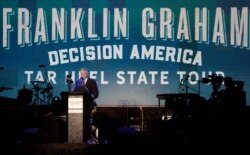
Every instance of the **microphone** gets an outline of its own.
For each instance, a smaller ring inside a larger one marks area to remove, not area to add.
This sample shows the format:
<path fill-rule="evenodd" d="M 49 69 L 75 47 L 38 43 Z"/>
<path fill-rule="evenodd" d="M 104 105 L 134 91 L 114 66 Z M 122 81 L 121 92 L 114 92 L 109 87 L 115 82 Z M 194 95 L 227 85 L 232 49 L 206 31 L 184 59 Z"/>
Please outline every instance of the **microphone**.
<path fill-rule="evenodd" d="M 43 68 L 47 65 L 40 65 L 37 67 L 42 68 Z"/>
<path fill-rule="evenodd" d="M 189 79 L 190 76 L 188 75 L 186 75 L 186 80 Z"/>

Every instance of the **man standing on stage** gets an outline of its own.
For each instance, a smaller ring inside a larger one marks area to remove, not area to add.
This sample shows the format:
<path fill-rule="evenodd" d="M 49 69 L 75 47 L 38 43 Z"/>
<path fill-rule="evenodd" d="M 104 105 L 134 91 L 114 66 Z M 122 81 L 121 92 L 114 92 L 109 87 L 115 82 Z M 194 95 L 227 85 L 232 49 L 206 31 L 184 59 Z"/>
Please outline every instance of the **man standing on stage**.
<path fill-rule="evenodd" d="M 85 128 L 84 135 L 84 141 L 92 140 L 93 142 L 93 138 L 94 138 L 91 132 L 92 130 L 92 120 L 93 112 L 97 104 L 96 105 L 95 99 L 98 97 L 99 93 L 99 92 L 96 81 L 88 76 L 88 70 L 85 68 L 83 68 L 79 71 L 81 72 L 81 76 L 77 81 L 76 79 L 74 90 L 72 91 L 77 92 L 82 92 L 84 95 L 84 118 L 85 116 L 84 123 L 84 130 Z M 94 140 L 95 142 L 95 139 Z"/>
<path fill-rule="evenodd" d="M 80 79 L 76 80 L 74 90 L 74 92 L 80 92 L 87 93 L 91 96 L 93 100 L 97 98 L 99 94 L 99 92 L 96 81 L 93 79 L 89 78 L 88 74 L 88 70 L 85 68 L 80 69 L 81 75 Z"/>

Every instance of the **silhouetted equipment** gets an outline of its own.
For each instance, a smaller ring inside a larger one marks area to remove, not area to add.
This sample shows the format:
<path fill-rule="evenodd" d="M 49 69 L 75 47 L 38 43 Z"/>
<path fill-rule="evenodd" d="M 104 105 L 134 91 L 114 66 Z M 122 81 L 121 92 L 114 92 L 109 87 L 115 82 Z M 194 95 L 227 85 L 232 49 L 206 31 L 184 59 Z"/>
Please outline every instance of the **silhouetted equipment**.
<path fill-rule="evenodd" d="M 46 67 L 46 65 L 42 64 L 37 67 L 42 68 Z"/>
<path fill-rule="evenodd" d="M 227 77 L 223 79 L 225 80 L 224 81 L 225 89 L 220 91 L 219 93 L 221 101 L 221 104 L 227 108 L 231 108 L 229 109 L 244 107 L 246 104 L 246 93 L 243 89 L 244 85 L 244 82 L 242 81 L 234 81 L 231 77 Z"/>
<path fill-rule="evenodd" d="M 208 78 L 202 78 L 202 82 L 203 84 L 207 84 L 211 82 L 212 81 Z"/>
<path fill-rule="evenodd" d="M 23 89 L 18 90 L 18 95 L 17 100 L 18 98 L 18 103 L 22 105 L 29 104 L 32 102 L 33 92 L 32 90 L 28 89 L 25 88 L 25 84 L 23 88 Z"/>
<path fill-rule="evenodd" d="M 63 114 L 64 107 L 63 106 L 61 98 L 57 96 L 56 96 L 52 98 L 52 110 L 54 114 L 58 116 Z"/>
<path fill-rule="evenodd" d="M 219 104 L 219 102 L 221 102 L 220 96 L 221 97 L 219 94 L 219 90 L 224 79 L 221 75 L 217 76 L 216 74 L 211 74 L 213 75 L 209 75 L 208 78 L 210 80 L 212 87 L 213 90 L 210 96 L 210 97 L 209 101 L 214 104 Z"/>
<path fill-rule="evenodd" d="M 46 85 L 46 89 L 45 87 L 41 92 L 41 94 L 48 93 L 50 93 L 51 90 L 53 90 L 53 88 L 50 83 L 47 83 Z"/>
<path fill-rule="evenodd" d="M 42 69 L 43 69 L 43 73 L 45 78 L 44 81 L 32 81 L 34 92 L 35 98 L 33 104 L 51 104 L 53 95 L 53 87 L 49 80 L 48 76 L 48 72 L 46 68 L 46 65 L 42 64 L 37 66 Z"/>
<path fill-rule="evenodd" d="M 32 81 L 30 82 L 34 87 L 37 86 L 39 84 L 45 84 L 45 81 Z"/>
<path fill-rule="evenodd" d="M 29 82 L 33 85 L 32 91 L 33 90 L 34 92 L 34 99 L 33 103 L 34 105 L 41 104 L 51 104 L 52 99 L 53 95 L 53 87 L 48 79 L 48 73 L 46 69 L 46 65 L 42 64 L 37 66 L 40 68 L 43 68 L 44 70 L 45 77 L 44 81 L 38 80 Z"/>
<path fill-rule="evenodd" d="M 73 83 L 73 80 L 71 78 L 72 76 L 71 75 L 67 75 L 66 78 L 66 83 Z"/>
<path fill-rule="evenodd" d="M 43 89 L 45 89 L 41 87 L 44 87 L 42 85 L 46 83 L 43 81 L 32 81 L 30 82 L 33 86 L 33 90 L 35 91 L 39 91 Z"/>
<path fill-rule="evenodd" d="M 182 94 L 185 90 L 186 95 L 188 92 L 189 94 L 189 90 L 190 90 L 196 93 L 200 94 L 200 83 L 203 82 L 199 80 L 197 81 L 198 85 L 198 89 L 195 89 L 190 86 L 189 86 L 188 82 L 189 82 L 190 75 L 186 74 L 184 78 L 182 78 L 179 84 L 179 90 Z M 183 89 L 184 86 L 185 89 Z"/>
<path fill-rule="evenodd" d="M 214 85 L 221 85 L 224 79 L 223 76 L 215 74 L 210 75 L 208 76 L 213 86 Z"/>
<path fill-rule="evenodd" d="M 211 83 L 212 85 L 213 86 L 217 88 L 219 88 L 219 87 L 222 83 L 224 79 L 223 76 L 215 74 L 211 74 L 213 75 L 210 75 L 206 78 L 202 78 L 202 82 L 203 84 L 207 84 Z"/>
<path fill-rule="evenodd" d="M 0 87 L 0 92 L 3 92 L 5 90 L 9 90 L 14 88 L 8 87 Z"/>
<path fill-rule="evenodd" d="M 183 93 L 184 94 L 176 93 L 178 94 L 175 93 L 171 94 L 157 94 L 158 101 L 158 105 L 159 107 L 161 106 L 160 103 L 161 100 L 165 100 L 165 106 L 166 108 L 177 109 L 184 108 L 188 106 L 190 106 L 191 103 L 199 98 L 199 94 L 193 93 L 187 93 L 189 94 Z"/>
<path fill-rule="evenodd" d="M 244 81 L 236 81 L 229 77 L 224 77 L 220 75 L 212 74 L 198 82 L 205 84 L 211 84 L 213 90 L 212 90 L 210 98 L 208 100 L 203 97 L 201 97 L 199 93 L 187 93 L 187 89 L 190 87 L 186 84 L 189 77 L 183 78 L 180 82 L 179 86 L 186 86 L 186 93 L 179 93 L 157 94 L 156 96 L 158 99 L 158 107 L 165 107 L 161 110 L 162 120 L 168 120 L 174 117 L 176 118 L 179 117 L 185 118 L 194 117 L 198 118 L 199 117 L 205 117 L 212 114 L 218 114 L 221 112 L 231 112 L 234 110 L 239 110 L 243 109 L 246 105 L 246 93 L 243 88 L 244 86 Z M 162 100 L 166 101 L 164 106 L 160 105 Z M 221 85 L 224 83 L 225 89 L 222 89 Z"/>
<path fill-rule="evenodd" d="M 34 96 L 33 105 L 44 104 L 45 102 L 44 97 L 43 99 L 40 95 L 42 90 L 43 92 L 44 90 L 45 89 L 43 85 L 46 83 L 43 81 L 32 81 L 30 82 L 33 86 L 33 87 L 32 89 L 34 93 L 33 94 Z"/>
<path fill-rule="evenodd" d="M 71 88 L 73 81 L 71 78 L 72 76 L 71 75 L 67 75 L 66 77 L 66 81 L 68 89 L 68 92 L 71 92 Z"/>
<path fill-rule="evenodd" d="M 211 74 L 213 75 L 209 75 L 208 78 L 203 78 L 202 81 L 206 84 L 211 83 L 213 90 L 209 99 L 209 103 L 220 106 L 224 108 L 231 109 L 235 108 L 244 107 L 246 104 L 246 93 L 243 89 L 244 85 L 244 82 L 242 81 L 234 81 L 232 77 L 225 77 L 219 76 L 215 74 Z M 224 82 L 225 89 L 220 89 L 223 82 Z"/>
<path fill-rule="evenodd" d="M 173 118 L 180 118 L 187 117 L 185 118 L 192 117 L 193 115 L 197 116 L 201 114 L 204 109 L 208 104 L 207 105 L 207 100 L 203 97 L 196 93 L 188 93 L 178 94 L 175 93 L 171 94 L 158 94 L 155 96 L 159 99 L 158 100 L 159 107 L 163 107 L 160 105 L 161 101 L 161 100 L 165 101 L 165 105 L 164 106 L 161 110 L 160 113 L 162 121 L 163 120 L 169 120 Z"/>
<path fill-rule="evenodd" d="M 233 82 L 234 86 L 234 89 L 237 91 L 243 91 L 244 86 L 244 82 L 242 81 L 235 81 Z"/>

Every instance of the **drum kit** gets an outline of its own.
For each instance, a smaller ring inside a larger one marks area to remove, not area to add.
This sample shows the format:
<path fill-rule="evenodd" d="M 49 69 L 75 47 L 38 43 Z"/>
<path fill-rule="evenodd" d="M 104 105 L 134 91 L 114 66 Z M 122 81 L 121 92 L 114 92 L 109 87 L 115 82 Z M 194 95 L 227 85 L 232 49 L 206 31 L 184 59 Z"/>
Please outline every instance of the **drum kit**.
<path fill-rule="evenodd" d="M 53 95 L 53 88 L 51 84 L 49 83 L 51 82 L 39 81 L 31 81 L 30 83 L 32 84 L 33 88 L 31 90 L 33 91 L 34 99 L 32 104 L 38 105 L 43 104 L 51 104 L 51 102 Z"/>
<path fill-rule="evenodd" d="M 32 104 L 35 105 L 47 104 L 51 104 L 52 99 L 53 95 L 53 88 L 50 82 L 46 80 L 48 79 L 47 75 L 48 75 L 46 70 L 45 67 L 47 66 L 43 65 L 39 65 L 39 68 L 43 68 L 45 73 L 44 72 L 46 79 L 43 81 L 31 81 L 30 83 L 32 84 L 33 88 L 31 89 L 33 92 L 34 97 L 33 102 Z"/>
<path fill-rule="evenodd" d="M 45 79 L 44 81 L 34 80 L 36 81 L 30 81 L 30 84 L 32 84 L 32 88 L 30 89 L 28 89 L 24 86 L 27 84 L 24 84 L 23 88 L 18 90 L 18 94 L 17 98 L 19 103 L 24 105 L 25 104 L 39 105 L 43 105 L 52 104 L 53 92 L 53 87 L 48 79 L 48 73 L 47 75 L 46 65 L 40 65 L 37 67 L 43 69 L 43 72 Z M 4 92 L 3 91 L 12 89 L 14 89 L 10 87 L 6 87 L 2 86 L 1 88 L 0 86 L 0 92 Z M 4 68 L 0 66 L 0 70 L 4 70 Z"/>
<path fill-rule="evenodd" d="M 31 89 L 26 89 L 25 87 L 25 83 L 23 89 L 20 89 L 18 92 L 18 98 L 20 103 L 25 104 L 40 105 L 44 105 L 51 104 L 53 95 L 53 88 L 50 82 L 48 81 L 47 72 L 45 68 L 45 65 L 41 65 L 37 66 L 40 68 L 44 68 L 44 73 L 46 78 L 44 81 L 34 80 L 36 81 L 31 81 L 32 87 Z"/>

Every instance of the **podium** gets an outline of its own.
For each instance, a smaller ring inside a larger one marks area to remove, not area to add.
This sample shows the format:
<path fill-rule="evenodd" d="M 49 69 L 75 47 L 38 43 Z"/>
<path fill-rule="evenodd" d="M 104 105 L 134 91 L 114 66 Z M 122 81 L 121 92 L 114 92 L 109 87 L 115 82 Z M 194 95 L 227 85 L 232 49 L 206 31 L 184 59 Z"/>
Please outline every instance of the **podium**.
<path fill-rule="evenodd" d="M 82 143 L 84 140 L 83 135 L 84 129 L 83 131 L 84 113 L 84 97 L 83 93 L 73 93 L 73 92 L 68 94 L 68 115 L 67 119 L 68 125 L 68 142 L 71 143 Z"/>

